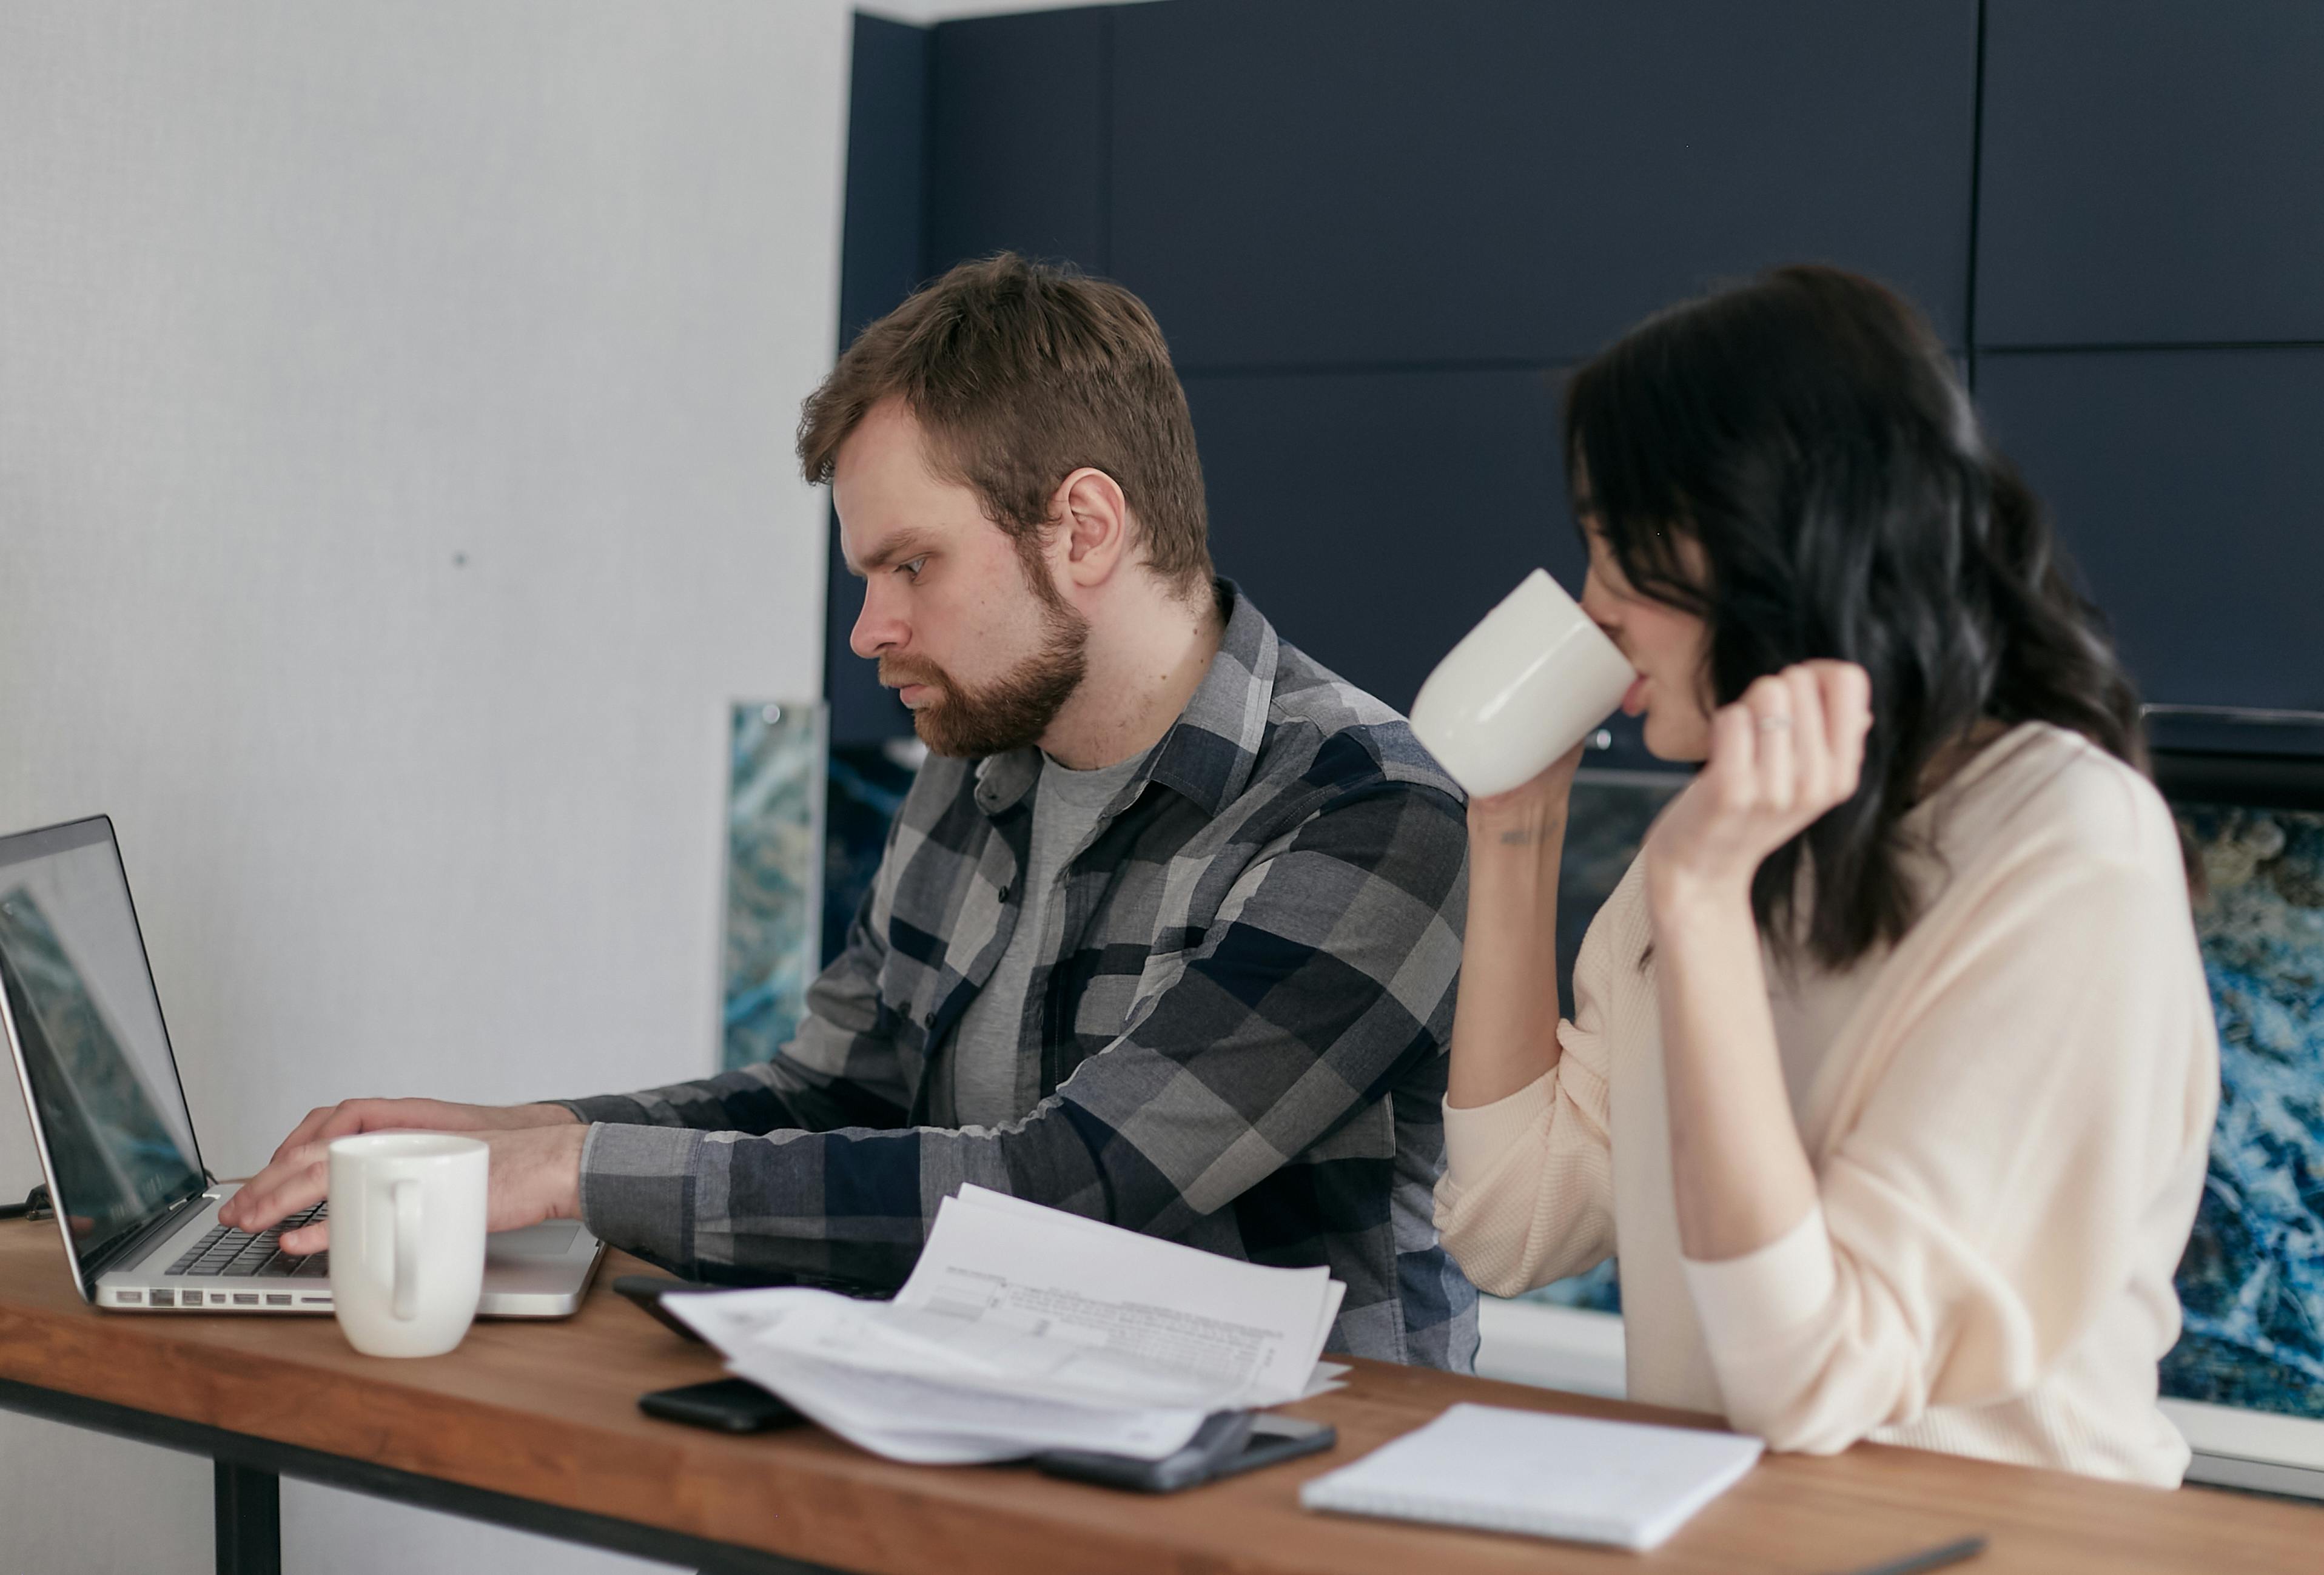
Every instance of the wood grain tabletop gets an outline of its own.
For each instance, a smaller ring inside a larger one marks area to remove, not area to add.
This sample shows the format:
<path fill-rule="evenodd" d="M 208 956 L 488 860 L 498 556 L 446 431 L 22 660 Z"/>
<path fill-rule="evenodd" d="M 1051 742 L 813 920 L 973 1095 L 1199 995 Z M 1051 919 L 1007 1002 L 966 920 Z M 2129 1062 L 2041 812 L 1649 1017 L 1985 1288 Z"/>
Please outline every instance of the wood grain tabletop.
<path fill-rule="evenodd" d="M 357 1355 L 328 1317 L 95 1312 L 72 1289 L 53 1222 L 0 1221 L 0 1377 L 561 1506 L 876 1575 L 1018 1575 L 1046 1570 L 1167 1575 L 1398 1575 L 1618 1570 L 1799 1575 L 1854 1570 L 1976 1532 L 1990 1547 L 1964 1574 L 2133 1575 L 2144 1571 L 2324 1571 L 2324 1507 L 2198 1488 L 2163 1491 L 1865 1444 L 1835 1458 L 1772 1457 L 1650 1555 L 1304 1512 L 1297 1485 L 1421 1424 L 1455 1401 L 1635 1419 L 1703 1423 L 1699 1417 L 1378 1362 L 1357 1362 L 1346 1389 L 1286 1409 L 1337 1426 L 1335 1451 L 1174 1496 L 1149 1497 L 1049 1479 L 1022 1467 L 921 1468 L 880 1460 L 810 1427 L 737 1438 L 645 1417 L 634 1405 L 641 1392 L 718 1377 L 717 1357 L 656 1323 L 606 1288 L 613 1276 L 647 1266 L 610 1253 L 581 1312 L 565 1322 L 480 1321 L 456 1352 L 401 1361 Z"/>

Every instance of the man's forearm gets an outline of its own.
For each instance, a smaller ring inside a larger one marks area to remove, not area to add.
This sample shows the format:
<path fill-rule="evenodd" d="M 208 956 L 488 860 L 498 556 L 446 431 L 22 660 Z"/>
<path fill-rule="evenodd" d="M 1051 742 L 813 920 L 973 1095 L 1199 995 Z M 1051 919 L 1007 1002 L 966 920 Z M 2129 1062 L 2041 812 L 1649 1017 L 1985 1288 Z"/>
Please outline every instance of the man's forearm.
<path fill-rule="evenodd" d="M 601 1239 L 689 1277 L 714 1280 L 758 1278 L 781 1273 L 837 1276 L 885 1284 L 899 1283 L 916 1259 L 927 1230 L 921 1183 L 946 1168 L 943 1159 L 924 1155 L 923 1147 L 970 1141 L 965 1134 L 928 1129 L 813 1133 L 795 1129 L 752 1137 L 659 1126 L 593 1125 L 579 1159 L 578 1198 L 581 1217 Z M 1005 1187 L 998 1169 L 969 1177 Z"/>
<path fill-rule="evenodd" d="M 845 1078 L 816 1079 L 783 1055 L 773 1061 L 705 1078 L 630 1093 L 591 1096 L 556 1101 L 567 1115 L 585 1122 L 762 1135 L 787 1130 L 818 1131 L 850 1126 L 891 1128 L 900 1125 L 908 1112 L 884 1091 L 865 1087 Z"/>

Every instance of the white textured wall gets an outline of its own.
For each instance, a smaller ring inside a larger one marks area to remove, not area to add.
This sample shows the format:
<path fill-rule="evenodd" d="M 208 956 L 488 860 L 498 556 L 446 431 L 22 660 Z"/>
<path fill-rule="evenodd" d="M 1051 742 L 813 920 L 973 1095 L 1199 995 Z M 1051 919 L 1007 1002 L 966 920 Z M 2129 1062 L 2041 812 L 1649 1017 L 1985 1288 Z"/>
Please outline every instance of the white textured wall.
<path fill-rule="evenodd" d="M 0 824 L 11 830 L 103 809 L 115 815 L 207 1158 L 223 1174 L 252 1168 L 309 1105 L 354 1091 L 423 1091 L 497 1101 L 698 1074 L 714 1064 L 724 710 L 729 698 L 818 693 L 824 512 L 788 458 L 798 403 L 833 355 L 849 14 L 842 0 L 9 0 L 0 6 Z M 54 1430 L 0 1414 L 0 1567 L 27 1570 L 208 1570 L 207 1467 L 135 1446 L 60 1444 Z M 622 1562 L 286 1487 L 286 1558 L 297 1571 L 585 1570 Z M 19 1194 L 36 1174 L 14 1091 L 0 1095 L 0 1191 Z"/>

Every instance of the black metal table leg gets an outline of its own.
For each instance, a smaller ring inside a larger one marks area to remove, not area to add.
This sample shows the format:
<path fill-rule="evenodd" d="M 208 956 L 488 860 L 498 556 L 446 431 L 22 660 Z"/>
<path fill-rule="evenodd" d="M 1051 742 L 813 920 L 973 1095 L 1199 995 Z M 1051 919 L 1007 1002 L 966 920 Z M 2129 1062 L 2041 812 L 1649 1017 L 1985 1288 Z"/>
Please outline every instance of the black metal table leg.
<path fill-rule="evenodd" d="M 718 1575 L 840 1575 L 834 1570 L 775 1554 L 419 1475 L 345 1456 L 333 1455 L 8 1379 L 0 1379 L 0 1407 L 208 1458 L 215 1465 L 217 1569 L 231 1575 L 280 1575 L 279 1479 L 283 1475 L 381 1499 Z M 0 1573 L 12 1569 L 0 1558 Z"/>
<path fill-rule="evenodd" d="M 218 1460 L 214 1464 L 217 1575 L 281 1575 L 280 1479 L 276 1473 Z"/>

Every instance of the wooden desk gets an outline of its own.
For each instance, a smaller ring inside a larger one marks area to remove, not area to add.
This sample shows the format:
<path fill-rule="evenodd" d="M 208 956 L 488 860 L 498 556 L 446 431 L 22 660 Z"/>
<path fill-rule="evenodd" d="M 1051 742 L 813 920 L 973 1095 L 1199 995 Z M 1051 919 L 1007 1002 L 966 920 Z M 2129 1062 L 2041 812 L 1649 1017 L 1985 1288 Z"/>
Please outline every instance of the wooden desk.
<path fill-rule="evenodd" d="M 1335 1451 L 1176 1496 L 1149 1498 L 1047 1479 L 1022 1468 L 914 1468 L 873 1459 L 811 1427 L 737 1439 L 644 1417 L 633 1403 L 641 1391 L 717 1377 L 715 1356 L 668 1332 L 603 1287 L 638 1264 L 610 1254 L 585 1310 L 567 1322 L 479 1322 L 458 1351 L 439 1359 L 388 1361 L 356 1355 L 327 1318 L 97 1313 L 71 1291 L 53 1223 L 0 1222 L 0 1404 L 217 1458 L 225 1567 L 263 1568 L 275 1472 L 293 1475 L 652 1557 L 724 1568 L 798 1571 L 803 1564 L 895 1575 L 1017 1575 L 1050 1570 L 1136 1575 L 1453 1575 L 1466 1571 L 1685 1571 L 1739 1575 L 1850 1570 L 1978 1530 L 1992 1541 L 1972 1574 L 2324 1570 L 2324 1508 L 2191 1488 L 2166 1493 L 1905 1450 L 1861 1446 L 1839 1458 L 1773 1457 L 1650 1556 L 1302 1512 L 1297 1484 L 1413 1428 L 1457 1400 L 1601 1415 L 1688 1420 L 1636 1406 L 1378 1363 L 1358 1363 L 1347 1389 L 1290 1409 L 1338 1426 Z"/>

